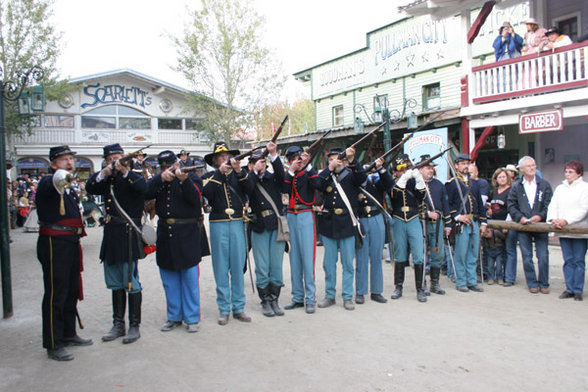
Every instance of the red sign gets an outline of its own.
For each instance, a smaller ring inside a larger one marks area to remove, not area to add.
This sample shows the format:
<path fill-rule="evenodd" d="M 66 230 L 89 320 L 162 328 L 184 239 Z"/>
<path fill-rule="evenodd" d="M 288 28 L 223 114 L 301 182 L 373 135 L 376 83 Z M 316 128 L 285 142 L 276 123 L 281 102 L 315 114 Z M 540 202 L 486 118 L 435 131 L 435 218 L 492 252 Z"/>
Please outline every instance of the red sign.
<path fill-rule="evenodd" d="M 554 131 L 558 131 L 563 129 L 563 113 L 561 109 L 554 110 L 544 111 L 538 112 L 519 114 L 519 134 Z"/>

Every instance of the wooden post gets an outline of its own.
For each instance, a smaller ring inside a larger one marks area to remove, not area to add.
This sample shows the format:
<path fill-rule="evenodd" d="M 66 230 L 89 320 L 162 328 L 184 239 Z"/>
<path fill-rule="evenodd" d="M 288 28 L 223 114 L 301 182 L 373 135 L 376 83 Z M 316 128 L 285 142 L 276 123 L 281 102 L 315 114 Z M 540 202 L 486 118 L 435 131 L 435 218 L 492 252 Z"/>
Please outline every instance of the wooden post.
<path fill-rule="evenodd" d="M 580 224 L 580 223 L 568 225 L 561 229 L 554 228 L 551 224 L 543 222 L 537 223 L 532 223 L 524 225 L 511 221 L 492 220 L 488 220 L 488 227 L 495 229 L 503 229 L 520 231 L 531 232 L 553 232 L 563 234 L 588 234 L 588 224 Z"/>

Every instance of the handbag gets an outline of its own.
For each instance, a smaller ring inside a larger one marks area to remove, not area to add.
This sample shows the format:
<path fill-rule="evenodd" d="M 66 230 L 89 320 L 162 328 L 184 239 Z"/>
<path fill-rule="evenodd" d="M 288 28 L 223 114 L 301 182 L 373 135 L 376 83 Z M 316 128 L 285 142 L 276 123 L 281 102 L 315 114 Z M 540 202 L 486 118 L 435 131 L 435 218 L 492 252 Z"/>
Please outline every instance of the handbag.
<path fill-rule="evenodd" d="M 256 186 L 260 192 L 267 200 L 270 204 L 277 218 L 277 222 L 278 226 L 277 231 L 277 242 L 285 242 L 289 241 L 289 228 L 286 217 L 280 214 L 273 200 L 266 190 L 262 187 L 260 183 L 256 183 Z"/>

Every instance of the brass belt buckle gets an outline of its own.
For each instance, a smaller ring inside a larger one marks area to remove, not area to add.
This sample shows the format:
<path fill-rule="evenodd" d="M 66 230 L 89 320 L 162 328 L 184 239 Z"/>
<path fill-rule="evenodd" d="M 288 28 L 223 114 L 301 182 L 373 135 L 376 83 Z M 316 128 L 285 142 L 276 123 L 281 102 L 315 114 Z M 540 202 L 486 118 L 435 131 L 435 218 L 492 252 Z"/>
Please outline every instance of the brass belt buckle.
<path fill-rule="evenodd" d="M 344 210 L 341 208 L 336 208 L 334 211 L 334 212 L 336 215 L 340 215 L 344 213 Z"/>
<path fill-rule="evenodd" d="M 401 206 L 401 211 L 404 212 L 408 212 L 410 211 L 410 207 L 408 206 L 403 206 L 402 208 Z"/>
<path fill-rule="evenodd" d="M 235 212 L 235 210 L 231 208 L 226 208 L 224 211 L 226 215 L 232 216 Z"/>
<path fill-rule="evenodd" d="M 77 235 L 81 235 L 83 231 L 84 230 L 80 227 L 76 228 L 76 233 Z"/>
<path fill-rule="evenodd" d="M 175 218 L 169 218 L 165 221 L 169 224 L 175 224 L 176 222 Z"/>

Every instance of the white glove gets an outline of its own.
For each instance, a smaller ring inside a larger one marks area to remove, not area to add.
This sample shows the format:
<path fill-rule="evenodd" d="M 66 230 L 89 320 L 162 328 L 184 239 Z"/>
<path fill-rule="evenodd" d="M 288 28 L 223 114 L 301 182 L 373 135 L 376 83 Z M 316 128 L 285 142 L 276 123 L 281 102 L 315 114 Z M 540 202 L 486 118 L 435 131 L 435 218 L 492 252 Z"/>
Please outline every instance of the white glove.
<path fill-rule="evenodd" d="M 413 174 L 412 175 L 416 182 L 416 184 L 415 188 L 420 190 L 425 188 L 425 183 L 424 179 L 422 175 L 418 169 L 412 169 Z"/>
<path fill-rule="evenodd" d="M 404 189 L 406 186 L 408 180 L 413 177 L 411 170 L 407 170 L 400 178 L 395 185 L 402 189 Z"/>

